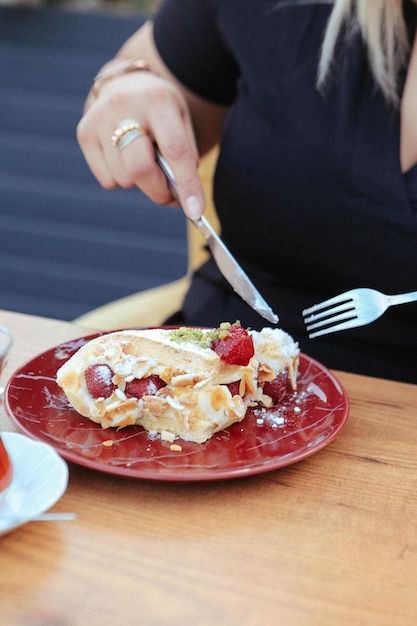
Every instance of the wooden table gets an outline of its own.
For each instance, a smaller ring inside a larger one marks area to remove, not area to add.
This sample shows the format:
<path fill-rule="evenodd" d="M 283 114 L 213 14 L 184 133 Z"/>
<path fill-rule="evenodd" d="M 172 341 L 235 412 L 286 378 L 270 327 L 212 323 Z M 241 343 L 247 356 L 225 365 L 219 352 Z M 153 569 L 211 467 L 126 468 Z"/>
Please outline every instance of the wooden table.
<path fill-rule="evenodd" d="M 417 387 L 338 372 L 351 400 L 350 418 L 340 436 L 321 452 L 293 466 L 248 478 L 208 483 L 165 483 L 110 476 L 71 463 L 68 489 L 53 511 L 76 511 L 79 517 L 73 522 L 31 522 L 0 539 L 0 623 L 9 626 L 114 626 L 216 625 L 291 626 L 397 626 L 417 624 Z M 3 380 L 22 362 L 57 343 L 85 334 L 86 330 L 63 322 L 0 311 L 0 321 L 11 329 L 16 339 Z M 14 430 L 0 407 L 0 430 Z"/>

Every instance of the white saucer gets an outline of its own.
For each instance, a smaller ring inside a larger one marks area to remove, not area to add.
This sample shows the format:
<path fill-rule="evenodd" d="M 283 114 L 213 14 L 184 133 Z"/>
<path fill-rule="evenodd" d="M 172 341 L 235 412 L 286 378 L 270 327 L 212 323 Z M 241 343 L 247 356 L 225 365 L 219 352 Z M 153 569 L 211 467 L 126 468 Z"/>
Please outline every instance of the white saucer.
<path fill-rule="evenodd" d="M 68 480 L 68 467 L 65 461 L 47 444 L 36 441 L 24 435 L 13 432 L 2 432 L 1 436 L 10 457 L 13 467 L 13 478 L 11 484 L 4 493 L 0 495 L 0 537 L 43 513 L 55 504 L 61 497 L 67 488 Z"/>

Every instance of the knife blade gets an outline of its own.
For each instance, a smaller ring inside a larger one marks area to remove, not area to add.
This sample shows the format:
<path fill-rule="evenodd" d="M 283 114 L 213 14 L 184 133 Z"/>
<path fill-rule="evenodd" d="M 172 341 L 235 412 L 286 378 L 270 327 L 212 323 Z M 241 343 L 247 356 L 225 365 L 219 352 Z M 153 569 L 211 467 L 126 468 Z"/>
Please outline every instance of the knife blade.
<path fill-rule="evenodd" d="M 248 276 L 205 217 L 203 216 L 195 220 L 188 218 L 204 237 L 219 268 L 222 274 L 233 288 L 236 293 L 255 311 L 264 318 L 270 322 L 276 324 L 279 319 L 254 285 Z M 176 182 L 173 173 L 167 162 L 157 149 L 156 151 L 156 160 L 166 177 L 172 193 L 181 207 Z"/>

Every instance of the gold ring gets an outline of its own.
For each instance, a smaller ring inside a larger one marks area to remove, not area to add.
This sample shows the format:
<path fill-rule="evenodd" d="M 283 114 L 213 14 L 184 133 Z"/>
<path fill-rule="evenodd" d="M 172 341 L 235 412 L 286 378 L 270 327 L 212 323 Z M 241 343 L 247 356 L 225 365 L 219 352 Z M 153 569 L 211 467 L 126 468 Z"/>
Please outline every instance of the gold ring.
<path fill-rule="evenodd" d="M 114 147 L 119 147 L 122 149 L 132 141 L 136 138 L 147 134 L 146 129 L 138 122 L 134 120 L 123 120 L 115 130 L 112 136 L 111 140 Z M 130 135 L 130 139 L 127 141 L 126 135 Z M 125 137 L 125 139 L 122 143 L 122 141 Z"/>

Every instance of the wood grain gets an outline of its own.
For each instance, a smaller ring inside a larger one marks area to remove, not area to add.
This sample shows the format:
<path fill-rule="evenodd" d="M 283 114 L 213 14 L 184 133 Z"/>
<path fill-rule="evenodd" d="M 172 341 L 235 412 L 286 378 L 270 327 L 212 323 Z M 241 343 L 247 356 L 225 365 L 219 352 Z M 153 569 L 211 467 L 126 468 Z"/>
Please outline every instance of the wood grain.
<path fill-rule="evenodd" d="M 190 624 L 199 626 L 226 625 L 345 626 L 349 625 L 392 626 L 415 625 L 417 616 L 417 526 L 416 522 L 417 464 L 417 387 L 338 372 L 337 376 L 348 392 L 351 416 L 339 437 L 319 453 L 295 465 L 265 474 L 231 481 L 183 484 L 142 481 L 111 476 L 71 464 L 68 490 L 52 510 L 78 512 L 75 522 L 32 522 L 0 539 L 0 612 L 2 623 L 12 626 L 75 626 L 112 624 L 156 626 Z M 3 380 L 26 359 L 60 342 L 89 332 L 66 323 L 0 311 L 0 322 L 10 327 L 16 338 Z M 1 406 L 0 429 L 14 430 Z"/>

